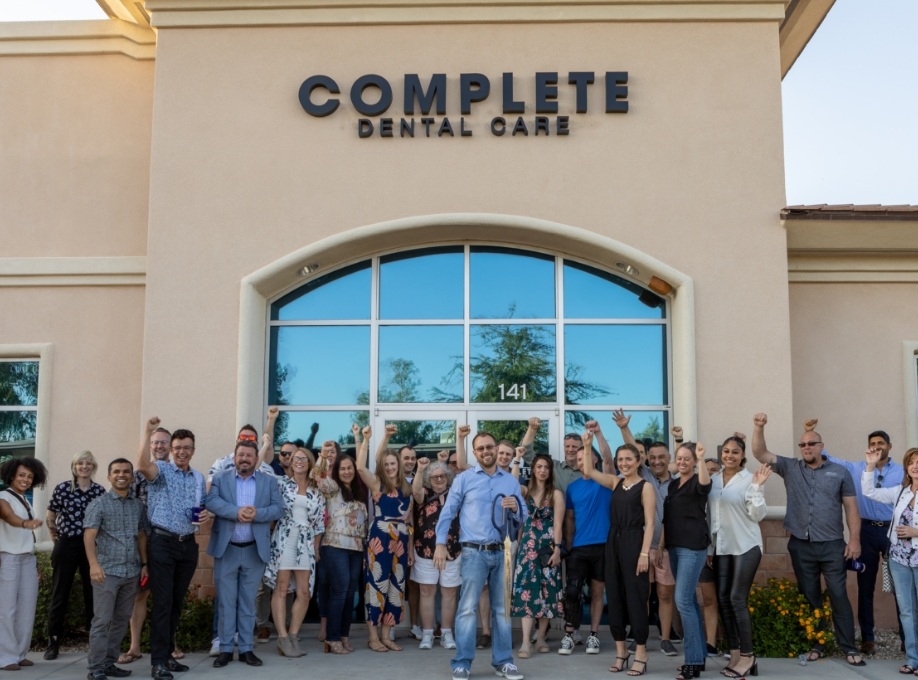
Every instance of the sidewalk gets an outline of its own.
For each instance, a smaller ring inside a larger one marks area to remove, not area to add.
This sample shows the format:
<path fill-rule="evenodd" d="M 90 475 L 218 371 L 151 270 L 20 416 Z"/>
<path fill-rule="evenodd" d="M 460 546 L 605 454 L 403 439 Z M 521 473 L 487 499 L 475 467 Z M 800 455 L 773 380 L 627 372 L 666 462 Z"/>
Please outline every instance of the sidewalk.
<path fill-rule="evenodd" d="M 273 680 L 411 680 L 430 679 L 449 680 L 451 651 L 435 646 L 433 650 L 421 651 L 405 631 L 401 631 L 397 642 L 405 648 L 403 652 L 375 653 L 366 647 L 367 635 L 365 626 L 353 627 L 351 640 L 356 652 L 345 656 L 322 653 L 322 644 L 316 640 L 317 626 L 304 626 L 301 646 L 308 654 L 298 660 L 278 656 L 274 642 L 256 645 L 255 652 L 265 663 L 262 667 L 254 668 L 235 661 L 222 669 L 212 668 L 212 659 L 205 654 L 188 654 L 182 662 L 192 667 L 189 673 L 176 675 L 176 680 L 188 680 L 218 677 L 222 680 L 252 680 L 258 677 Z M 614 646 L 606 630 L 599 635 L 602 645 L 601 654 L 587 656 L 582 646 L 576 647 L 573 655 L 565 657 L 556 653 L 560 638 L 557 631 L 553 631 L 549 642 L 552 652 L 515 661 L 523 674 L 533 680 L 577 677 L 610 678 L 607 669 L 614 661 Z M 759 675 L 768 678 L 805 678 L 813 680 L 887 680 L 898 676 L 897 669 L 905 661 L 867 661 L 866 667 L 852 668 L 842 658 L 821 660 L 802 667 L 796 659 L 759 659 Z M 83 680 L 87 674 L 85 654 L 63 654 L 55 661 L 44 661 L 40 652 L 33 652 L 28 656 L 36 664 L 17 672 L 3 674 L 3 680 Z M 667 657 L 658 652 L 658 640 L 652 638 L 648 645 L 650 649 L 647 677 L 673 678 L 682 661 L 682 656 Z M 495 678 L 490 663 L 490 650 L 477 650 L 471 678 Z M 125 667 L 134 671 L 132 678 L 145 679 L 150 677 L 149 655 L 145 654 L 143 658 Z M 725 664 L 725 659 L 709 658 L 703 678 L 720 678 L 719 671 Z M 519 630 L 514 630 L 515 645 L 519 646 Z M 628 676 L 620 673 L 619 680 Z"/>

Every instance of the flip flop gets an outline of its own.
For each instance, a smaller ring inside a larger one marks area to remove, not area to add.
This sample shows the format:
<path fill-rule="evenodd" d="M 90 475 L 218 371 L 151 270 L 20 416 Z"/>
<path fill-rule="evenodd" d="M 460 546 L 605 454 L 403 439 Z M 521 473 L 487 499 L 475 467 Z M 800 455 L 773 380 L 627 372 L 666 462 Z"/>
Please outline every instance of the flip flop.
<path fill-rule="evenodd" d="M 914 673 L 915 675 L 916 669 L 907 664 L 900 667 L 898 671 L 901 674 L 909 675 Z"/>
<path fill-rule="evenodd" d="M 856 662 L 851 660 L 857 657 L 861 657 L 859 653 L 847 653 L 846 656 L 846 661 L 849 665 L 853 666 L 858 667 L 866 666 L 866 662 L 862 658 Z"/>
<path fill-rule="evenodd" d="M 806 661 L 816 661 L 825 657 L 825 653 L 821 650 L 816 648 L 812 648 L 806 655 Z"/>
<path fill-rule="evenodd" d="M 128 651 L 121 654 L 118 658 L 116 662 L 117 664 L 122 665 L 133 663 L 134 661 L 142 658 L 142 654 L 134 654 Z"/>

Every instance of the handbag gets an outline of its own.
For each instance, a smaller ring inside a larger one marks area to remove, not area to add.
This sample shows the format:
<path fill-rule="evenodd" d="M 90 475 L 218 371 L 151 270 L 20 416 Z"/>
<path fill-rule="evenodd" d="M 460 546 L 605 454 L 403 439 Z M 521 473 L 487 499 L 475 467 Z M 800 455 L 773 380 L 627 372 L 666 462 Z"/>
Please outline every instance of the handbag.
<path fill-rule="evenodd" d="M 548 568 L 552 556 L 554 551 L 554 545 L 550 544 L 546 544 L 537 551 L 537 555 L 543 568 Z"/>
<path fill-rule="evenodd" d="M 893 584 L 889 564 L 889 556 L 885 554 L 882 558 L 882 588 L 883 592 L 890 593 L 894 592 Z"/>

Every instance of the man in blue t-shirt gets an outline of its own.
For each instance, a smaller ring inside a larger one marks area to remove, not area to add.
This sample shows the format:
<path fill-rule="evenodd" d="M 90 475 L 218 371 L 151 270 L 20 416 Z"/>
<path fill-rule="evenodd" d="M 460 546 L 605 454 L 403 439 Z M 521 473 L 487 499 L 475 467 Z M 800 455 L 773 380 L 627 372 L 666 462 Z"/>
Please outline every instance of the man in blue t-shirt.
<path fill-rule="evenodd" d="M 564 593 L 565 621 L 565 632 L 559 651 L 560 655 L 571 655 L 575 642 L 575 635 L 578 636 L 583 606 L 583 587 L 589 582 L 591 624 L 589 637 L 586 642 L 586 654 L 599 654 L 599 641 L 597 637 L 603 605 L 605 545 L 610 525 L 609 510 L 612 492 L 582 474 L 584 450 L 581 442 L 581 448 L 577 455 L 577 465 L 582 477 L 571 482 L 566 489 L 566 510 L 564 526 L 564 540 L 569 552 L 566 562 L 567 580 Z"/>

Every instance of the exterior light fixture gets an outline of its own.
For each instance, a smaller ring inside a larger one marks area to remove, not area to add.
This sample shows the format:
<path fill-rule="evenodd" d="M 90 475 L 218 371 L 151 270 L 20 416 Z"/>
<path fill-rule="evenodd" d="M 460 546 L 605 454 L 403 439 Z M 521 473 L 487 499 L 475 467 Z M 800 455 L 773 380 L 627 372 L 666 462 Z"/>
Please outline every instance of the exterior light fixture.
<path fill-rule="evenodd" d="M 630 264 L 625 262 L 616 262 L 614 266 L 624 273 L 632 277 L 636 277 L 641 273 L 637 268 Z"/>
<path fill-rule="evenodd" d="M 321 266 L 317 263 L 311 263 L 304 266 L 297 271 L 297 276 L 304 277 L 314 272 Z"/>

